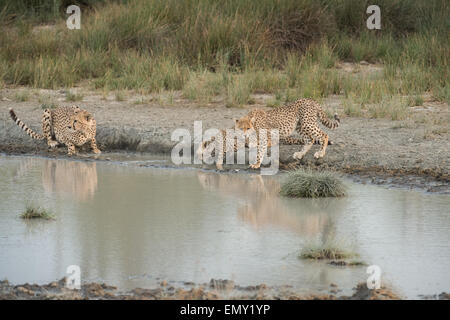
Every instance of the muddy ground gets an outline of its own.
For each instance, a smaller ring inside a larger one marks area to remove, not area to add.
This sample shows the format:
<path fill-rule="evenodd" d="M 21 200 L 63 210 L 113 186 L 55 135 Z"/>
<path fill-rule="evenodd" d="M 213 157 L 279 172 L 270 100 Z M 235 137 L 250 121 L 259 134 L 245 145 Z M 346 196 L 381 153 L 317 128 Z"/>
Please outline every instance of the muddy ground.
<path fill-rule="evenodd" d="M 65 287 L 65 278 L 45 285 L 30 284 L 12 285 L 6 280 L 0 281 L 0 300 L 78 300 L 82 299 L 95 300 L 158 300 L 162 299 L 195 300 L 250 299 L 261 300 L 261 299 L 292 300 L 397 300 L 402 298 L 387 288 L 383 288 L 375 290 L 369 290 L 364 282 L 356 286 L 351 296 L 339 295 L 340 289 L 334 284 L 330 285 L 329 293 L 314 295 L 300 295 L 292 290 L 290 286 L 270 287 L 263 284 L 255 286 L 240 287 L 230 280 L 212 280 L 208 283 L 197 285 L 188 282 L 182 287 L 174 287 L 163 281 L 160 286 L 152 289 L 137 288 L 126 292 L 119 291 L 116 287 L 100 283 L 87 283 L 82 285 L 80 290 L 72 290 Z M 449 299 L 449 294 L 443 293 L 439 295 L 423 297 L 427 299 Z"/>
<path fill-rule="evenodd" d="M 434 101 L 430 98 L 425 97 L 423 106 L 410 107 L 408 111 L 410 115 L 407 120 L 375 119 L 349 117 L 345 116 L 340 97 L 334 96 L 324 100 L 322 104 L 330 113 L 337 112 L 341 118 L 341 126 L 334 130 L 326 129 L 335 145 L 329 146 L 325 159 L 314 160 L 313 155 L 318 146 L 314 146 L 301 162 L 294 161 L 291 155 L 302 146 L 280 146 L 281 169 L 291 169 L 302 167 L 336 170 L 351 175 L 356 181 L 412 187 L 418 187 L 431 192 L 450 193 L 450 133 L 448 124 L 450 119 L 450 109 L 447 104 Z M 50 101 L 58 105 L 78 105 L 94 114 L 98 124 L 97 138 L 101 149 L 106 152 L 121 150 L 131 152 L 170 153 L 172 147 L 176 142 L 171 141 L 171 133 L 176 128 L 188 128 L 192 134 L 194 121 L 203 120 L 203 130 L 209 128 L 232 128 L 233 120 L 242 116 L 255 107 L 265 108 L 266 102 L 273 97 L 269 95 L 253 95 L 254 104 L 239 108 L 227 108 L 220 98 L 208 104 L 195 103 L 182 98 L 179 92 L 172 93 L 168 96 L 147 96 L 125 93 L 119 100 L 114 93 L 103 94 L 82 88 L 74 88 L 70 91 L 82 93 L 82 101 L 72 102 L 66 101 L 66 91 L 22 88 L 8 89 L 0 89 L 0 152 L 11 154 L 31 154 L 48 155 L 46 144 L 41 141 L 34 141 L 19 129 L 9 117 L 8 110 L 11 106 L 20 118 L 36 131 L 41 132 L 42 104 Z M 62 148 L 55 153 L 59 157 L 65 157 L 66 150 Z M 20 95 L 26 91 L 27 101 L 20 101 Z"/>
<path fill-rule="evenodd" d="M 175 287 L 163 280 L 158 287 L 150 289 L 136 288 L 130 291 L 119 291 L 117 287 L 101 283 L 90 283 L 82 284 L 80 290 L 72 290 L 65 287 L 65 277 L 61 280 L 42 285 L 28 284 L 13 285 L 6 280 L 0 281 L 0 300 L 162 300 L 231 300 L 235 299 L 254 300 L 373 300 L 400 300 L 404 298 L 388 287 L 372 290 L 368 289 L 366 283 L 362 282 L 356 285 L 351 296 L 347 296 L 340 294 L 342 290 L 336 285 L 332 283 L 327 293 L 302 295 L 294 292 L 290 286 L 271 287 L 264 284 L 243 287 L 235 284 L 232 280 L 211 279 L 210 283 L 198 284 L 187 282 L 181 287 Z M 450 293 L 443 292 L 435 295 L 422 295 L 419 299 L 432 300 L 450 300 Z"/>

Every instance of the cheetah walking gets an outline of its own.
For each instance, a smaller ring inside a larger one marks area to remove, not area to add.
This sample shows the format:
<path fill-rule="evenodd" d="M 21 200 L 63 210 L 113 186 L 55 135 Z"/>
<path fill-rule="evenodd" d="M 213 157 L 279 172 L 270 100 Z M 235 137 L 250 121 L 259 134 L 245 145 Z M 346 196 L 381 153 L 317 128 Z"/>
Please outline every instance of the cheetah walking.
<path fill-rule="evenodd" d="M 259 168 L 270 143 L 270 133 L 266 139 L 261 136 L 261 130 L 264 129 L 268 132 L 272 129 L 278 129 L 279 133 L 280 141 L 295 139 L 289 136 L 295 131 L 298 132 L 302 138 L 299 142 L 304 142 L 302 150 L 294 153 L 293 158 L 300 160 L 307 153 L 316 141 L 321 145 L 321 149 L 313 155 L 316 159 L 324 156 L 329 142 L 329 138 L 327 134 L 318 127 L 317 119 L 327 127 L 333 129 L 339 126 L 340 120 L 336 113 L 333 120 L 329 120 L 319 103 L 311 99 L 300 99 L 288 105 L 277 108 L 267 112 L 260 109 L 254 109 L 247 115 L 240 119 L 236 123 L 236 128 L 248 132 L 252 129 L 256 131 L 256 135 L 257 153 L 257 162 L 250 167 L 255 169 Z"/>
<path fill-rule="evenodd" d="M 217 151 L 216 168 L 219 170 L 223 170 L 223 158 L 226 153 L 231 152 L 238 152 L 238 143 L 237 139 L 233 136 L 233 142 L 227 146 L 227 131 L 223 128 L 220 132 L 222 140 L 218 139 L 214 136 L 209 140 L 203 141 L 199 146 L 196 152 L 197 156 L 199 157 L 204 154 L 210 155 L 214 152 L 215 154 Z M 285 137 L 280 139 L 280 144 L 291 145 L 301 145 L 305 144 L 306 140 L 302 137 L 298 138 L 290 137 Z M 249 138 L 244 136 L 245 139 L 244 144 L 245 147 L 249 147 Z M 267 147 L 271 147 L 271 140 L 269 140 Z M 233 128 L 229 129 L 231 132 L 235 130 L 234 126 Z M 235 120 L 236 125 L 239 120 Z M 332 144 L 330 140 L 328 144 Z"/>

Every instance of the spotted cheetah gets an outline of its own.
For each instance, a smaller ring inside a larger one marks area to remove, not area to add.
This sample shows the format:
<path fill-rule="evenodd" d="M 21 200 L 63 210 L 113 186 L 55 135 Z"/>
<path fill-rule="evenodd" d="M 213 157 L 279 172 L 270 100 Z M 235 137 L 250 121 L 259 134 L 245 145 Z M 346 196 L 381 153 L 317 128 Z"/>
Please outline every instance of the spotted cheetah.
<path fill-rule="evenodd" d="M 294 152 L 293 158 L 299 160 L 307 153 L 316 141 L 321 145 L 321 149 L 313 155 L 316 159 L 324 156 L 329 140 L 328 135 L 320 129 L 317 123 L 317 117 L 326 126 L 333 129 L 338 127 L 341 121 L 336 113 L 333 120 L 328 119 L 319 103 L 311 99 L 300 99 L 288 105 L 271 110 L 267 112 L 260 109 L 254 109 L 247 115 L 240 119 L 236 123 L 236 128 L 243 130 L 245 132 L 251 132 L 252 129 L 256 131 L 256 135 L 249 135 L 254 137 L 258 140 L 255 142 L 258 146 L 256 163 L 249 167 L 256 169 L 260 167 L 263 157 L 267 150 L 268 146 L 267 140 L 270 144 L 270 138 L 269 129 L 278 129 L 280 140 L 290 138 L 289 136 L 296 130 L 305 140 L 304 146 L 300 152 Z M 261 139 L 260 134 L 260 129 L 267 129 L 267 139 Z"/>
<path fill-rule="evenodd" d="M 220 140 L 216 139 L 217 135 L 212 137 L 210 140 L 203 141 L 199 146 L 196 152 L 197 156 L 200 157 L 200 155 L 205 154 L 205 150 L 207 151 L 206 155 L 212 155 L 213 151 L 217 154 L 216 166 L 218 170 L 223 170 L 223 159 L 224 155 L 228 152 L 238 152 L 238 144 L 237 137 L 235 137 L 232 147 L 229 145 L 227 145 L 227 129 L 221 129 L 219 133 L 222 139 L 222 145 L 219 144 Z M 244 142 L 244 146 L 248 146 L 247 139 Z M 228 129 L 232 132 L 235 128 L 230 128 L 232 129 Z"/>
<path fill-rule="evenodd" d="M 226 138 L 226 130 L 221 128 L 220 133 L 222 137 L 222 146 L 218 142 L 215 135 L 209 140 L 203 141 L 199 146 L 196 152 L 197 156 L 200 157 L 200 155 L 205 154 L 212 155 L 214 149 L 214 153 L 222 147 L 222 151 L 223 152 L 219 152 L 216 162 L 216 168 L 219 170 L 223 170 L 223 156 L 228 152 L 238 152 L 238 145 L 235 137 L 234 142 L 232 149 L 229 145 L 227 149 Z M 298 138 L 292 137 L 281 137 L 279 143 L 286 145 L 303 145 L 306 143 L 306 139 L 303 137 Z M 249 148 L 249 138 L 245 136 L 245 142 L 244 146 Z M 269 139 L 267 147 L 271 147 L 271 141 L 269 136 Z M 239 118 L 235 120 L 236 126 L 239 122 Z M 315 140 L 314 144 L 319 144 L 319 142 Z M 239 129 L 234 127 L 230 129 L 232 130 Z M 327 144 L 333 144 L 330 140 Z M 206 149 L 207 153 L 204 153 Z"/>
<path fill-rule="evenodd" d="M 48 148 L 54 148 L 59 144 L 65 144 L 68 148 L 68 155 L 76 154 L 76 146 L 80 147 L 89 141 L 93 152 L 97 154 L 101 153 L 96 144 L 96 122 L 92 115 L 87 111 L 81 109 L 77 106 L 59 107 L 53 110 L 45 109 L 43 113 L 42 120 L 43 134 L 38 134 L 31 129 L 23 122 L 18 118 L 11 107 L 9 110 L 10 115 L 14 122 L 32 138 L 38 140 L 42 140 L 47 139 Z"/>

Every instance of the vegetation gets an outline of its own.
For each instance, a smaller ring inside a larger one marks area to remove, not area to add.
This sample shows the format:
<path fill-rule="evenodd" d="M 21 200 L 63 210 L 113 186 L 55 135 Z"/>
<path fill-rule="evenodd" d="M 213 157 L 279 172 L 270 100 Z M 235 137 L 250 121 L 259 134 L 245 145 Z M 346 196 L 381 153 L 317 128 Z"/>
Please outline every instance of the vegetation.
<path fill-rule="evenodd" d="M 340 197 L 346 195 L 346 189 L 344 185 L 336 175 L 337 174 L 327 171 L 316 171 L 299 169 L 291 173 L 289 173 L 286 179 L 281 186 L 280 194 L 289 197 L 304 197 L 308 198 L 329 197 Z"/>
<path fill-rule="evenodd" d="M 21 102 L 28 101 L 30 97 L 28 92 L 24 90 L 17 92 L 14 96 L 14 100 L 17 102 Z"/>
<path fill-rule="evenodd" d="M 73 102 L 77 101 L 81 101 L 83 99 L 83 95 L 80 93 L 74 93 L 70 91 L 67 91 L 66 94 L 66 101 L 71 101 Z"/>
<path fill-rule="evenodd" d="M 69 88 L 87 79 L 92 87 L 106 91 L 135 90 L 144 93 L 181 90 L 186 98 L 205 103 L 220 95 L 228 106 L 237 106 L 251 102 L 251 93 L 262 92 L 274 94 L 276 98 L 268 104 L 276 106 L 299 97 L 323 98 L 333 94 L 342 94 L 347 102 L 345 112 L 352 116 L 404 118 L 407 113 L 405 107 L 398 112 L 389 106 L 391 99 L 403 96 L 419 97 L 425 92 L 430 92 L 436 100 L 450 102 L 449 50 L 449 23 L 450 7 L 446 0 L 401 0 L 397 1 L 381 0 L 377 2 L 382 12 L 382 30 L 367 30 L 365 23 L 367 18 L 366 9 L 370 2 L 365 0 L 262 0 L 258 1 L 248 0 L 150 0 L 146 1 L 128 0 L 117 1 L 95 0 L 69 1 L 82 7 L 81 30 L 67 30 L 65 8 L 69 3 L 65 0 L 28 0 L 24 1 L 0 0 L 0 23 L 4 32 L 0 40 L 0 85 L 24 85 L 36 88 Z M 384 65 L 383 71 L 371 73 L 347 73 L 337 68 L 340 61 L 359 62 L 363 60 Z M 385 105 L 379 110 L 370 107 L 381 102 Z M 47 23 L 47 28 L 37 28 L 36 23 Z M 407 106 L 406 102 L 397 105 Z"/>
<path fill-rule="evenodd" d="M 300 258 L 305 259 L 312 259 L 317 260 L 326 259 L 339 260 L 353 258 L 359 256 L 355 253 L 354 253 L 348 249 L 344 249 L 345 246 L 333 239 L 329 239 L 323 243 L 310 243 L 303 247 L 300 254 Z"/>
<path fill-rule="evenodd" d="M 54 215 L 53 215 L 48 211 L 42 208 L 29 205 L 27 205 L 26 210 L 19 216 L 23 219 L 37 219 L 52 220 L 54 219 Z"/>

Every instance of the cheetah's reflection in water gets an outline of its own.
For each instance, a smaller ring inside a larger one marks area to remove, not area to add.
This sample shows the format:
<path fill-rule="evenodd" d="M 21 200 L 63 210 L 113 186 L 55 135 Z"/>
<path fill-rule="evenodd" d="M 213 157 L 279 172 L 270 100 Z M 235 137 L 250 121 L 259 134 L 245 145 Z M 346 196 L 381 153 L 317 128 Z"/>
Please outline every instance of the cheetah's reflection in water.
<path fill-rule="evenodd" d="M 280 184 L 279 179 L 266 177 L 264 178 L 260 175 L 255 175 L 247 176 L 228 174 L 221 174 L 198 172 L 198 178 L 202 186 L 207 190 L 211 192 L 217 192 L 226 196 L 234 196 L 242 199 L 243 204 L 238 206 L 237 211 L 238 220 L 239 219 L 257 230 L 273 227 L 280 228 L 302 235 L 309 237 L 313 237 L 333 233 L 334 231 L 334 222 L 327 209 L 331 205 L 328 199 L 313 200 L 311 199 L 295 200 L 283 198 L 279 196 Z"/>
<path fill-rule="evenodd" d="M 43 187 L 46 192 L 69 196 L 81 201 L 85 201 L 93 198 L 98 186 L 98 181 L 96 163 L 94 162 L 71 161 L 57 160 L 46 160 L 43 166 L 42 175 L 42 181 Z"/>

